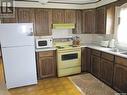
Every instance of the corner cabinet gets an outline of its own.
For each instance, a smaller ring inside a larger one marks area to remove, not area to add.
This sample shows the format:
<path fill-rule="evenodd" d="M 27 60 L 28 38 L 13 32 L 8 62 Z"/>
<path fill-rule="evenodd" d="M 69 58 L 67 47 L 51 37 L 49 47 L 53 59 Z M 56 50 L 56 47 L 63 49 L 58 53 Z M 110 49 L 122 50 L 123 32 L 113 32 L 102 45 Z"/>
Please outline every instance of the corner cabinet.
<path fill-rule="evenodd" d="M 96 32 L 94 33 L 99 34 L 113 34 L 114 32 L 114 27 L 115 21 L 114 23 L 115 17 L 115 4 L 110 4 L 108 5 L 96 8 Z"/>
<path fill-rule="evenodd" d="M 45 36 L 53 34 L 52 33 L 51 29 L 52 29 L 51 25 L 52 27 L 52 10 L 48 9 L 36 9 L 34 10 L 35 12 L 35 26 L 36 36 Z"/>
<path fill-rule="evenodd" d="M 50 77 L 55 77 L 56 75 L 56 57 L 55 53 L 56 55 L 55 51 L 41 51 L 43 52 L 39 52 L 36 54 L 37 58 L 37 69 L 38 79 L 40 79 Z"/>

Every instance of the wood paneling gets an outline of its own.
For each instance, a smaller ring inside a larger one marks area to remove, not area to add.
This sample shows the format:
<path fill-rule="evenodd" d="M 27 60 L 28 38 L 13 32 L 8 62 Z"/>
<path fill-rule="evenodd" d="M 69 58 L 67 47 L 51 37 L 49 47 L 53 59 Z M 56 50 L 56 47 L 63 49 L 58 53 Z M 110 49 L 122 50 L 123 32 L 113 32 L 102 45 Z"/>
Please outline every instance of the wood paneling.
<path fill-rule="evenodd" d="M 21 23 L 34 23 L 35 21 L 34 13 L 34 9 L 30 8 L 32 9 L 24 8 L 18 8 L 18 22 Z"/>
<path fill-rule="evenodd" d="M 75 10 L 65 10 L 65 23 L 71 23 L 76 24 L 76 14 Z"/>
<path fill-rule="evenodd" d="M 38 36 L 42 36 L 51 35 L 51 31 L 52 17 L 52 11 L 48 9 L 35 9 L 35 20 L 36 34 Z"/>
<path fill-rule="evenodd" d="M 83 27 L 83 33 L 94 34 L 95 32 L 95 24 L 96 26 L 95 19 L 96 14 L 95 16 L 96 12 L 95 9 L 90 9 L 92 10 L 85 10 L 84 9 L 82 18 L 83 22 L 83 25 L 82 23 Z"/>
<path fill-rule="evenodd" d="M 127 93 L 127 67 L 117 64 L 116 63 L 114 70 L 114 75 L 113 86 L 116 90 L 120 92 Z"/>
<path fill-rule="evenodd" d="M 114 63 L 104 59 L 101 59 L 100 68 L 100 78 L 106 83 L 111 86 L 112 86 L 113 75 L 113 71 L 114 65 L 113 66 Z"/>
<path fill-rule="evenodd" d="M 54 8 L 52 15 L 52 23 L 55 24 L 60 23 L 64 23 L 65 21 L 65 10 L 55 9 Z"/>

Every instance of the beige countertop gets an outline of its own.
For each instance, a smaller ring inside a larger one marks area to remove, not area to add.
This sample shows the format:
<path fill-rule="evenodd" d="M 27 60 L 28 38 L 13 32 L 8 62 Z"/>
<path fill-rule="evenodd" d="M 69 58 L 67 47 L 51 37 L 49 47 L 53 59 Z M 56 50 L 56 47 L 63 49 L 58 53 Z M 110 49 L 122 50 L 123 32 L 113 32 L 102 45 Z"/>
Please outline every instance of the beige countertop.
<path fill-rule="evenodd" d="M 127 58 L 127 55 L 126 54 L 122 54 L 122 52 L 115 52 L 111 51 L 110 52 L 111 48 L 107 48 L 99 46 L 100 45 L 90 44 L 81 44 L 81 48 L 86 47 L 97 50 L 111 54 L 116 55 L 122 57 Z M 55 47 L 51 47 L 51 48 L 37 49 L 34 51 L 38 52 L 45 51 L 56 50 L 56 48 Z"/>
<path fill-rule="evenodd" d="M 52 50 L 56 50 L 56 48 L 54 47 L 50 47 L 52 48 L 47 48 L 35 49 L 35 52 L 48 51 Z"/>
<path fill-rule="evenodd" d="M 122 54 L 123 52 L 127 52 L 127 51 L 120 52 L 116 52 L 110 51 L 113 49 L 109 48 L 103 47 L 97 45 L 89 44 L 85 44 L 83 45 L 82 43 L 81 47 L 86 47 L 97 50 L 107 53 L 111 54 L 122 57 L 127 58 L 127 55 L 126 54 Z"/>

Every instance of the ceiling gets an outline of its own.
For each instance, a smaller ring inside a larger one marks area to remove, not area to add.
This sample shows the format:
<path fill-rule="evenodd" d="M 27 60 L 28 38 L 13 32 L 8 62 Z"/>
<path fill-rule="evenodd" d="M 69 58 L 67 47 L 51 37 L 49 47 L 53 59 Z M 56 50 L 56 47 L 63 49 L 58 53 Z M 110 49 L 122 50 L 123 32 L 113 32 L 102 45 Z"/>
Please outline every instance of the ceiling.
<path fill-rule="evenodd" d="M 82 5 L 87 4 L 96 3 L 102 0 L 14 0 L 17 1 L 21 1 L 30 2 L 34 2 L 47 3 L 51 3 L 64 4 L 73 4 Z"/>

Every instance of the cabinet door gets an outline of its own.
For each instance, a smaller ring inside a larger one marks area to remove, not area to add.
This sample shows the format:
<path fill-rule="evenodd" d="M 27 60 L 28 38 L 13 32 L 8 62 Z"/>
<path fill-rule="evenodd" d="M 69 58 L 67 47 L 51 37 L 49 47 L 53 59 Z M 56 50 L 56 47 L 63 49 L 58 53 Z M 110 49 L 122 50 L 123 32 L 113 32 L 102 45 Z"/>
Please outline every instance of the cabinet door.
<path fill-rule="evenodd" d="M 81 68 L 82 72 L 86 71 L 86 50 L 87 49 L 83 48 L 81 50 Z"/>
<path fill-rule="evenodd" d="M 76 19 L 75 10 L 65 10 L 65 23 L 74 23 L 75 24 L 76 23 Z"/>
<path fill-rule="evenodd" d="M 36 30 L 35 28 L 36 32 L 36 35 L 39 36 L 44 36 L 51 35 L 51 31 L 52 17 L 52 11 L 47 9 L 35 9 L 35 24 Z"/>
<path fill-rule="evenodd" d="M 113 86 L 116 90 L 120 92 L 127 93 L 127 67 L 117 64 L 115 66 L 114 73 Z"/>
<path fill-rule="evenodd" d="M 65 10 L 55 9 L 54 8 L 52 15 L 52 20 L 53 24 L 62 23 L 66 22 L 65 21 Z"/>
<path fill-rule="evenodd" d="M 99 78 L 100 76 L 100 57 L 99 57 L 92 55 L 91 58 L 91 73 L 97 77 Z"/>
<path fill-rule="evenodd" d="M 15 16 L 12 18 L 5 18 L 1 19 L 1 23 L 18 23 L 18 16 L 17 11 L 18 11 L 16 7 L 15 12 Z"/>
<path fill-rule="evenodd" d="M 106 83 L 111 86 L 112 85 L 113 75 L 113 62 L 107 61 L 109 60 L 101 59 L 100 68 L 100 76 L 101 80 L 105 82 Z"/>
<path fill-rule="evenodd" d="M 34 13 L 34 9 L 22 8 L 18 8 L 18 22 L 21 23 L 34 23 L 35 22 Z"/>
<path fill-rule="evenodd" d="M 83 13 L 83 33 L 94 34 L 95 32 L 95 9 L 91 9 L 93 10 L 84 10 Z"/>
<path fill-rule="evenodd" d="M 86 70 L 87 72 L 91 72 L 91 49 L 87 48 L 86 49 Z"/>
<path fill-rule="evenodd" d="M 96 9 L 96 33 L 99 34 L 105 34 L 106 32 L 106 10 L 105 6 L 101 7 L 100 7 Z"/>
<path fill-rule="evenodd" d="M 80 10 L 76 10 L 76 22 L 75 29 L 73 31 L 74 34 L 81 34 L 82 32 L 82 11 Z"/>
<path fill-rule="evenodd" d="M 115 18 L 115 4 L 109 4 L 111 5 L 107 5 L 106 8 L 106 34 L 113 34 L 114 32 Z"/>
<path fill-rule="evenodd" d="M 54 58 L 52 57 L 46 57 L 42 58 L 39 58 L 39 67 L 38 65 L 39 69 L 39 77 L 42 78 L 50 77 L 55 76 L 55 67 Z"/>

